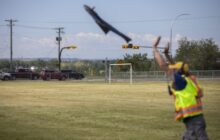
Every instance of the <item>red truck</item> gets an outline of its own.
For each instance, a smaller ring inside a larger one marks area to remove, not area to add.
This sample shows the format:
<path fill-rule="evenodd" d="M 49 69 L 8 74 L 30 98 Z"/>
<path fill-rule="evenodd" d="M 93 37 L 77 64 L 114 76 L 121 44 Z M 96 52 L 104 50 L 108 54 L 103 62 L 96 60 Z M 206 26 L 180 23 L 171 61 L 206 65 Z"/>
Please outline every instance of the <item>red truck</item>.
<path fill-rule="evenodd" d="M 42 70 L 40 73 L 40 75 L 41 79 L 45 80 L 49 80 L 54 79 L 63 80 L 67 79 L 67 75 L 61 72 L 52 70 Z"/>
<path fill-rule="evenodd" d="M 30 69 L 26 68 L 19 68 L 14 71 L 16 72 L 10 72 L 11 74 L 12 79 L 23 78 L 24 79 L 28 79 L 35 80 L 39 79 L 40 76 L 39 73 L 31 71 Z"/>

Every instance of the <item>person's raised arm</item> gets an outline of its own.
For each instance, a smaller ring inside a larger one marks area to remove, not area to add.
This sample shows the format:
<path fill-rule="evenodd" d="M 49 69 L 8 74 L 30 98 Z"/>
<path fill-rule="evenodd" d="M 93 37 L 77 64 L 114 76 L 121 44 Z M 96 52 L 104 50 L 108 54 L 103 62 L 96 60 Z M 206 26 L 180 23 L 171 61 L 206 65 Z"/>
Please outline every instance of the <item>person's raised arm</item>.
<path fill-rule="evenodd" d="M 174 64 L 175 63 L 171 56 L 169 55 L 170 43 L 168 42 L 166 47 L 164 49 L 164 54 L 169 64 Z"/>
<path fill-rule="evenodd" d="M 157 49 L 157 47 L 160 41 L 161 37 L 159 36 L 158 36 L 153 45 L 153 53 L 156 60 L 161 70 L 168 72 L 168 67 L 165 60 L 162 55 L 161 55 Z"/>

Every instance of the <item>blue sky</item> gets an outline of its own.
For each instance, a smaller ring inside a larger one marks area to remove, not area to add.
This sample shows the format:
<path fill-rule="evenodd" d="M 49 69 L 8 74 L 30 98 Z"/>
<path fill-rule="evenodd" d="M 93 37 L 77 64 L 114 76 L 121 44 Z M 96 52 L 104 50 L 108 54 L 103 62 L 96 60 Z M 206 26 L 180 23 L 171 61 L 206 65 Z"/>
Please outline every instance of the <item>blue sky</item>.
<path fill-rule="evenodd" d="M 211 38 L 220 46 L 220 0 L 0 0 L 0 58 L 10 58 L 9 41 L 9 28 L 4 20 L 12 18 L 18 20 L 13 28 L 14 30 L 13 41 L 13 57 L 20 58 L 33 58 L 44 57 L 57 58 L 57 45 L 55 39 L 57 35 L 56 30 L 51 29 L 57 27 L 64 27 L 64 32 L 61 47 L 62 47 L 74 44 L 78 46 L 78 48 L 74 50 L 65 50 L 62 55 L 63 57 L 87 59 L 104 59 L 105 57 L 112 58 L 122 58 L 127 53 L 131 54 L 136 53 L 148 53 L 149 57 L 152 57 L 151 49 L 127 50 L 121 48 L 121 45 L 126 43 L 123 39 L 112 33 L 105 35 L 94 22 L 92 18 L 87 14 L 83 7 L 84 3 L 90 6 L 95 6 L 95 10 L 100 16 L 122 32 L 132 38 L 132 43 L 134 44 L 151 46 L 156 36 L 161 35 L 163 39 L 159 46 L 164 46 L 169 39 L 171 24 L 175 17 L 183 13 L 188 13 L 188 16 L 182 16 L 173 23 L 173 51 L 178 47 L 177 40 L 183 37 L 186 37 L 191 40 L 197 40 Z M 36 27 L 43 27 L 41 28 L 34 28 Z"/>

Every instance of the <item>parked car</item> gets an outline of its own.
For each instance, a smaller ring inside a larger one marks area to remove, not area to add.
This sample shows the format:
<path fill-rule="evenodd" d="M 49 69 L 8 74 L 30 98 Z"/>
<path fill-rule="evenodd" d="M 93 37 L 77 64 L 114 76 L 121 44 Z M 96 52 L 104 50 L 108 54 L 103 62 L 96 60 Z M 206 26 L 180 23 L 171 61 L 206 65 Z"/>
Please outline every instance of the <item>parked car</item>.
<path fill-rule="evenodd" d="M 11 74 L 9 73 L 4 72 L 0 71 L 0 79 L 2 80 L 6 80 L 4 81 L 12 79 Z"/>
<path fill-rule="evenodd" d="M 67 79 L 67 75 L 61 72 L 52 70 L 42 70 L 40 73 L 40 77 L 44 80 L 49 80 L 54 79 L 63 80 Z"/>
<path fill-rule="evenodd" d="M 70 78 L 75 79 L 83 79 L 85 76 L 81 73 L 77 72 L 73 70 L 61 70 L 61 72 L 66 74 L 68 77 L 68 78 L 72 79 Z"/>
<path fill-rule="evenodd" d="M 10 72 L 13 79 L 22 78 L 28 79 L 35 80 L 39 79 L 40 75 L 39 77 L 39 73 L 32 71 L 28 68 L 19 68 L 14 71 L 16 72 Z"/>

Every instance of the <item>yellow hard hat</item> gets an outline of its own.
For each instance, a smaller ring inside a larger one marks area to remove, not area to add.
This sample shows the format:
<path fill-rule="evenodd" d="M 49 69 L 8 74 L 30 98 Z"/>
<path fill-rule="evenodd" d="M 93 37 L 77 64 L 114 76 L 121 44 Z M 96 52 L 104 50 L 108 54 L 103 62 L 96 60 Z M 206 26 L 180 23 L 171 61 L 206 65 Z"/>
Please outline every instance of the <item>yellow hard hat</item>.
<path fill-rule="evenodd" d="M 182 62 L 178 62 L 174 64 L 171 64 L 167 67 L 170 69 L 174 69 L 178 70 L 182 68 L 183 68 L 184 73 L 185 72 L 188 72 L 189 71 L 189 67 L 188 64 Z"/>

